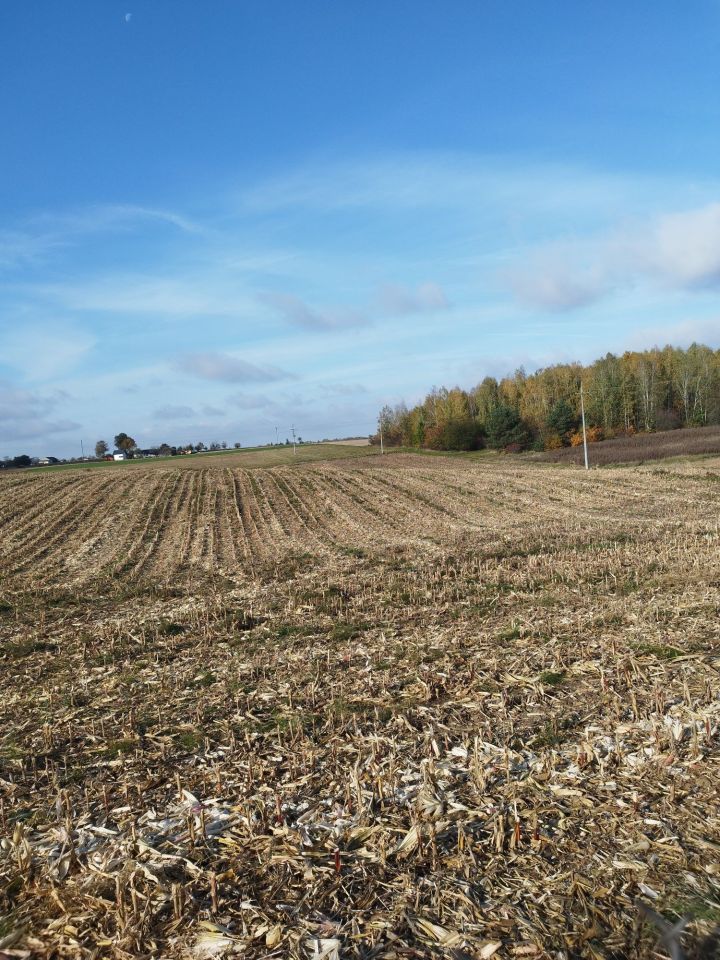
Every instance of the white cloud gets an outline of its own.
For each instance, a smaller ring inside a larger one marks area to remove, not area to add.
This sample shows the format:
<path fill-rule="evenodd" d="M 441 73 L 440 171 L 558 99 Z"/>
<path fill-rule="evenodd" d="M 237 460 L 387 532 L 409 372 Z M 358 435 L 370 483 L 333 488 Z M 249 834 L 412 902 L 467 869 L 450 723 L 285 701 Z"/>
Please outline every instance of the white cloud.
<path fill-rule="evenodd" d="M 642 350 L 657 346 L 661 347 L 667 344 L 686 348 L 693 343 L 702 343 L 716 349 L 720 348 L 720 316 L 710 318 L 690 318 L 676 322 L 642 327 L 628 334 L 624 341 L 624 348 Z"/>
<path fill-rule="evenodd" d="M 578 237 L 570 241 L 547 244 L 531 252 L 522 263 L 517 263 L 505 273 L 507 283 L 518 298 L 531 306 L 552 310 L 572 309 L 593 302 L 614 291 L 626 290 L 641 283 L 651 283 L 682 290 L 720 285 L 720 203 L 711 203 L 698 208 L 660 215 L 644 222 L 623 226 L 601 236 Z"/>
<path fill-rule="evenodd" d="M 651 237 L 650 252 L 650 264 L 661 276 L 681 286 L 710 285 L 720 282 L 720 203 L 714 203 L 698 209 L 670 214 L 660 218 Z M 637 253 L 642 258 L 642 250 Z"/>

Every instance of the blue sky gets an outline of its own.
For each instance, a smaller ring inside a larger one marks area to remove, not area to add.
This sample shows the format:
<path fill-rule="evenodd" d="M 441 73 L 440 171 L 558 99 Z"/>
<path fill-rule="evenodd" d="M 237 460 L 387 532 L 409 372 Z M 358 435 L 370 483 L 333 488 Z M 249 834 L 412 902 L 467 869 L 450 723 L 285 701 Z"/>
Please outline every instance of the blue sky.
<path fill-rule="evenodd" d="M 415 401 L 434 384 L 471 386 L 484 376 L 668 342 L 720 344 L 720 1 L 592 4 L 527 0 L 321 2 L 317 0 L 123 0 L 4 0 L 0 17 L 0 454 L 70 454 L 124 429 L 142 444 L 217 440 L 247 444 L 288 436 L 291 423 L 306 439 L 368 433 L 384 402 Z"/>

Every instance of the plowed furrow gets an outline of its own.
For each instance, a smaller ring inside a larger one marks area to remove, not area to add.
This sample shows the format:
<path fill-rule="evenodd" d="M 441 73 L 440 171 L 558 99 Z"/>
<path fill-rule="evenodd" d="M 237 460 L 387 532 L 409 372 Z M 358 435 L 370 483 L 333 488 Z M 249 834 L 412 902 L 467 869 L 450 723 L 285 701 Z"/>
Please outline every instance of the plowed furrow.
<path fill-rule="evenodd" d="M 288 488 L 288 496 L 293 498 L 298 510 L 303 516 L 307 525 L 311 527 L 334 551 L 349 544 L 348 535 L 351 531 L 351 526 L 343 522 L 342 513 L 327 495 L 316 478 L 308 473 L 301 478 L 296 474 L 283 474 L 282 480 Z"/>
<path fill-rule="evenodd" d="M 346 546 L 350 544 L 365 545 L 373 539 L 372 534 L 377 516 L 367 510 L 363 510 L 360 500 L 349 494 L 336 474 L 329 471 L 314 474 L 314 498 L 322 503 L 324 509 L 330 516 L 329 521 L 337 539 Z"/>
<path fill-rule="evenodd" d="M 181 472 L 176 472 L 168 488 L 163 488 L 151 515 L 148 519 L 148 524 L 146 530 L 146 542 L 133 568 L 133 575 L 137 577 L 145 573 L 160 544 L 167 534 L 168 519 L 172 513 L 176 511 L 182 485 L 183 478 Z"/>
<path fill-rule="evenodd" d="M 35 526 L 42 523 L 44 517 L 54 517 L 65 497 L 70 494 L 73 488 L 87 481 L 84 477 L 63 478 L 62 483 L 48 487 L 43 486 L 41 478 L 34 478 L 32 482 L 26 484 L 29 488 L 19 502 L 12 498 L 7 503 L 7 497 L 3 497 L 3 508 L 0 512 L 0 553 L 4 551 L 8 539 L 20 543 Z"/>
<path fill-rule="evenodd" d="M 149 530 L 161 511 L 165 494 L 174 477 L 174 473 L 163 473 L 153 478 L 153 482 L 149 489 L 143 491 L 144 495 L 138 506 L 134 519 L 128 519 L 126 527 L 126 535 L 111 561 L 111 570 L 115 577 L 127 577 L 133 570 L 138 558 L 150 537 Z"/>
<path fill-rule="evenodd" d="M 181 470 L 179 483 L 173 488 L 172 495 L 168 498 L 167 506 L 157 539 L 153 544 L 144 566 L 144 575 L 148 577 L 152 576 L 162 579 L 171 579 L 178 571 L 181 564 L 181 551 L 190 525 L 189 520 L 192 487 L 195 480 L 195 470 Z"/>
<path fill-rule="evenodd" d="M 259 471 L 242 471 L 242 475 L 246 483 L 249 492 L 251 509 L 258 522 L 258 528 L 261 533 L 261 545 L 263 556 L 277 558 L 287 549 L 288 543 L 285 531 L 279 519 L 275 513 L 258 479 Z"/>
<path fill-rule="evenodd" d="M 233 482 L 236 507 L 240 517 L 246 535 L 248 555 L 253 561 L 267 555 L 268 541 L 265 524 L 247 474 L 241 470 L 233 470 Z"/>
<path fill-rule="evenodd" d="M 276 511 L 279 515 L 287 517 L 286 524 L 292 531 L 292 535 L 301 542 L 309 547 L 313 546 L 322 552 L 327 552 L 327 544 L 320 534 L 314 519 L 307 514 L 303 509 L 300 501 L 289 488 L 283 477 L 277 475 L 275 471 L 267 471 L 264 475 L 265 482 L 271 489 Z"/>
<path fill-rule="evenodd" d="M 67 504 L 56 516 L 55 520 L 46 528 L 38 527 L 34 545 L 20 557 L 20 562 L 13 565 L 11 569 L 12 574 L 16 575 L 31 568 L 37 573 L 43 572 L 45 566 L 44 559 L 50 556 L 57 547 L 65 548 L 80 528 L 81 524 L 87 523 L 97 510 L 102 514 L 103 504 L 107 502 L 107 490 L 113 488 L 111 481 L 94 482 L 96 477 L 87 484 L 90 490 L 82 496 L 70 495 L 66 498 Z"/>
<path fill-rule="evenodd" d="M 377 542 L 378 535 L 386 540 L 393 535 L 393 539 L 418 539 L 418 524 L 416 519 L 414 529 L 409 531 L 403 520 L 406 514 L 410 512 L 409 504 L 402 498 L 386 496 L 378 499 L 377 492 L 370 490 L 367 476 L 361 478 L 337 471 L 328 471 L 326 476 L 340 502 L 344 503 L 346 511 L 360 529 L 363 543 Z"/>
<path fill-rule="evenodd" d="M 229 572 L 236 574 L 247 569 L 247 544 L 235 497 L 235 491 L 231 471 L 227 469 L 218 474 L 219 499 L 221 514 L 218 520 L 219 532 L 219 540 L 223 565 Z"/>

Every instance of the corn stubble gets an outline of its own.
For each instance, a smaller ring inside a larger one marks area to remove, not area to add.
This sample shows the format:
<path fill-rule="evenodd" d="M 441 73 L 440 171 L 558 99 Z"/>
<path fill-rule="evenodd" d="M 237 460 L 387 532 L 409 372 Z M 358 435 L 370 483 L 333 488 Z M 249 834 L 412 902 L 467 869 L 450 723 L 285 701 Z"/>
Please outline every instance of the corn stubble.
<path fill-rule="evenodd" d="M 679 952 L 710 956 L 720 912 L 720 819 L 717 802 L 720 706 L 718 505 L 720 486 L 705 467 L 661 474 L 625 469 L 590 474 L 508 461 L 483 465 L 401 456 L 271 469 L 150 470 L 114 476 L 79 474 L 11 477 L 0 484 L 0 621 L 3 680 L 0 735 L 0 957 L 222 957 L 361 958 L 648 957 Z"/>

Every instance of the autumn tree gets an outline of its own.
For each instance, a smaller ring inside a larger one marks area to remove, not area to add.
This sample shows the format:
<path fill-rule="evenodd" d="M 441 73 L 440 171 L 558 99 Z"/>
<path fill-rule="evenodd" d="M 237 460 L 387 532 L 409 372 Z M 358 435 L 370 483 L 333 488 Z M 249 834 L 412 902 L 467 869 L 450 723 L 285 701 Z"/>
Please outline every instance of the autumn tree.
<path fill-rule="evenodd" d="M 98 440 L 95 446 L 95 456 L 99 459 L 103 458 L 108 452 L 109 448 L 107 443 L 103 440 Z"/>
<path fill-rule="evenodd" d="M 472 389 L 433 387 L 421 402 L 409 409 L 403 404 L 385 407 L 381 413 L 385 443 L 443 448 L 475 442 L 473 438 L 484 435 L 489 446 L 501 448 L 516 444 L 525 445 L 534 437 L 539 445 L 561 445 L 576 433 L 580 415 L 580 383 L 583 383 L 587 426 L 596 440 L 619 431 L 670 429 L 680 426 L 720 423 L 720 351 L 697 343 L 684 350 L 670 346 L 616 355 L 609 353 L 585 367 L 576 362 L 552 365 L 528 374 L 521 368 L 499 382 L 489 376 Z"/>
<path fill-rule="evenodd" d="M 128 454 L 129 453 L 138 447 L 135 440 L 123 431 L 114 437 L 115 448 Z"/>

